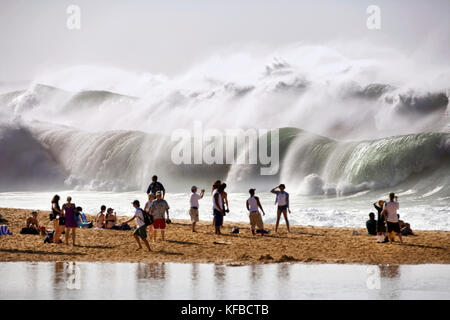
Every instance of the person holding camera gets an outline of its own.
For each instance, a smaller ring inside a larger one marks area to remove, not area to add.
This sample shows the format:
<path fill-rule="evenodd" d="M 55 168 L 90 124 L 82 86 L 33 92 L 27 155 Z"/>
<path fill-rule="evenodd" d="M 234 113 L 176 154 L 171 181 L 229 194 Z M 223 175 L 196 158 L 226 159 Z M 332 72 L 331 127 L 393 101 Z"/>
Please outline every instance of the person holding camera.
<path fill-rule="evenodd" d="M 190 199 L 190 208 L 189 213 L 191 218 L 192 226 L 192 232 L 196 232 L 195 228 L 196 224 L 199 220 L 199 210 L 198 212 L 199 206 L 199 200 L 203 198 L 205 192 L 205 188 L 201 190 L 200 194 L 197 193 L 198 188 L 196 186 L 192 186 L 191 191 L 192 193 Z"/>

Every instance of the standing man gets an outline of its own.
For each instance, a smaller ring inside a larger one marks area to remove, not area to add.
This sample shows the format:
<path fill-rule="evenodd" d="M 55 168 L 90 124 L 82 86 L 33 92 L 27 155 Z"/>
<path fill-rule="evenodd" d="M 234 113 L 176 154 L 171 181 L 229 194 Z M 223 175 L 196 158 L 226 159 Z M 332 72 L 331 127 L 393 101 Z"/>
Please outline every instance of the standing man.
<path fill-rule="evenodd" d="M 260 208 L 263 213 L 264 216 L 266 214 L 265 213 L 260 202 L 259 197 L 255 196 L 255 188 L 254 190 L 253 188 L 249 190 L 250 196 L 250 198 L 246 200 L 246 205 L 247 209 L 250 213 L 249 215 L 251 227 L 252 234 L 255 235 L 255 226 L 257 226 L 259 231 L 261 232 L 261 236 L 265 235 L 264 234 L 264 227 L 262 218 L 258 208 Z"/>
<path fill-rule="evenodd" d="M 139 238 L 141 238 L 148 250 L 149 251 L 151 251 L 149 244 L 147 240 L 147 236 L 146 227 L 144 219 L 143 211 L 140 207 L 140 204 L 138 200 L 133 200 L 132 204 L 135 209 L 135 213 L 133 217 L 122 224 L 123 225 L 124 225 L 136 219 L 137 228 L 134 232 L 133 235 L 138 245 L 138 250 L 142 249 L 142 246 Z"/>
<path fill-rule="evenodd" d="M 192 226 L 192 232 L 196 232 L 195 228 L 196 222 L 200 221 L 199 220 L 199 214 L 198 210 L 199 206 L 199 200 L 203 198 L 205 190 L 203 188 L 200 193 L 199 195 L 197 192 L 198 188 L 196 186 L 192 186 L 191 191 L 192 193 L 190 199 L 190 209 L 189 213 L 191 218 Z"/>
<path fill-rule="evenodd" d="M 223 199 L 221 193 L 217 187 L 213 192 L 212 198 L 213 204 L 213 210 L 214 220 L 215 232 L 216 236 L 221 234 L 220 229 L 223 224 L 223 217 L 225 213 L 224 208 L 224 204 Z"/>
<path fill-rule="evenodd" d="M 396 233 L 399 238 L 402 244 L 402 238 L 397 211 L 399 208 L 399 203 L 393 200 L 396 198 L 394 193 L 390 193 L 389 196 L 390 201 L 386 203 L 384 209 L 382 213 L 386 218 L 387 226 L 387 230 L 390 243 L 392 243 Z"/>
<path fill-rule="evenodd" d="M 287 212 L 291 213 L 289 206 L 289 195 L 285 190 L 285 186 L 284 184 L 280 184 L 280 185 L 272 189 L 271 192 L 272 193 L 276 194 L 277 214 L 277 218 L 276 223 L 275 232 L 277 232 L 281 215 L 282 214 L 283 214 L 286 224 L 288 232 L 290 232 L 289 223 L 287 216 Z M 279 191 L 277 190 L 275 189 L 279 189 Z"/>
<path fill-rule="evenodd" d="M 156 180 L 158 179 L 156 175 L 155 174 L 152 178 L 152 182 L 149 186 L 147 190 L 147 194 L 152 194 L 155 196 L 158 191 L 161 191 L 162 193 L 162 199 L 166 198 L 165 197 L 165 189 L 163 185 L 158 181 Z"/>
<path fill-rule="evenodd" d="M 160 230 L 163 242 L 165 240 L 164 236 L 166 225 L 165 213 L 167 213 L 167 220 L 169 220 L 169 206 L 167 202 L 162 198 L 161 191 L 156 191 L 156 200 L 153 201 L 150 208 L 150 214 L 154 216 L 153 229 L 153 240 L 156 241 L 157 230 Z"/>

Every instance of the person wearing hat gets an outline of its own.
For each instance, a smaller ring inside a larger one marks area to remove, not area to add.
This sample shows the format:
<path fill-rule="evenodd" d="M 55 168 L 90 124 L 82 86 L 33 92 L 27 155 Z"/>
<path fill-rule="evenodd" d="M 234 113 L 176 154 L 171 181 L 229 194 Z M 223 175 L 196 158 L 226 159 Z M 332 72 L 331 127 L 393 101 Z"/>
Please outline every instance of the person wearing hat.
<path fill-rule="evenodd" d="M 191 191 L 192 193 L 190 199 L 190 208 L 189 213 L 191 218 L 192 226 L 192 232 L 196 232 L 195 228 L 196 222 L 200 221 L 199 220 L 199 214 L 198 210 L 199 206 L 199 200 L 203 198 L 205 191 L 206 190 L 202 189 L 199 195 L 197 192 L 198 189 L 197 186 L 192 186 Z"/>
<path fill-rule="evenodd" d="M 153 229 L 153 240 L 156 241 L 157 230 L 160 230 L 161 234 L 161 237 L 163 241 L 165 240 L 164 236 L 166 225 L 166 221 L 170 224 L 169 213 L 169 206 L 167 202 L 162 198 L 162 192 L 157 190 L 156 195 L 156 199 L 152 202 L 150 210 L 150 214 L 154 216 Z M 167 221 L 165 218 L 165 213 L 167 213 Z"/>
<path fill-rule="evenodd" d="M 255 226 L 257 226 L 260 231 L 262 237 L 264 234 L 264 226 L 262 218 L 258 208 L 260 208 L 263 213 L 264 216 L 266 214 L 265 213 L 260 202 L 259 197 L 255 196 L 255 190 L 257 189 L 251 188 L 253 189 L 249 189 L 250 198 L 246 200 L 246 206 L 249 213 L 250 222 L 252 234 L 254 235 L 256 234 L 255 230 Z"/>
<path fill-rule="evenodd" d="M 134 232 L 133 235 L 138 245 L 138 250 L 142 249 L 142 246 L 140 242 L 141 238 L 148 250 L 148 251 L 152 251 L 151 250 L 150 246 L 147 240 L 146 226 L 144 218 L 143 210 L 140 207 L 140 202 L 137 200 L 133 200 L 132 204 L 135 209 L 135 213 L 133 217 L 125 222 L 122 223 L 122 225 L 128 224 L 130 222 L 136 219 L 137 228 Z"/>
<path fill-rule="evenodd" d="M 283 214 L 286 224 L 288 232 L 290 232 L 289 223 L 287 215 L 287 212 L 291 213 L 289 205 L 289 195 L 285 190 L 285 186 L 284 184 L 280 184 L 280 185 L 272 189 L 271 192 L 272 193 L 276 194 L 277 214 L 277 218 L 276 223 L 275 232 L 277 232 L 281 215 L 282 214 Z M 280 189 L 278 190 L 275 189 Z"/>
<path fill-rule="evenodd" d="M 113 208 L 109 208 L 108 207 L 107 212 L 105 219 L 105 229 L 112 229 L 116 226 L 117 220 L 116 213 L 115 213 Z"/>

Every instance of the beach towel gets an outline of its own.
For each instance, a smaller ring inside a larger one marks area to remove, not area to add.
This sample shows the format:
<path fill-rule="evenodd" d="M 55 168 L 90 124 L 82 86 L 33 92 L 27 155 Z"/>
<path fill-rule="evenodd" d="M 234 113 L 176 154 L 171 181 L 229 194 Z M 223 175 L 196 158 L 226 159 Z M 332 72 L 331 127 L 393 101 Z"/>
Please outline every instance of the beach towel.
<path fill-rule="evenodd" d="M 33 228 L 29 228 L 25 227 L 21 229 L 20 234 L 24 234 L 39 235 L 39 231 Z"/>
<path fill-rule="evenodd" d="M 0 225 L 0 236 L 7 235 L 12 235 L 12 233 L 7 225 Z"/>

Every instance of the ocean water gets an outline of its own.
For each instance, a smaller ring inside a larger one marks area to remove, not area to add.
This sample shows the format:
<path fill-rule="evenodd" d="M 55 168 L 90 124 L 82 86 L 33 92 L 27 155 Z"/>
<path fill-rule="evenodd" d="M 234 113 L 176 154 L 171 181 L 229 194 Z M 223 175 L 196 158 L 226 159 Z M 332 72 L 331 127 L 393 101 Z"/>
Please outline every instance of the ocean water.
<path fill-rule="evenodd" d="M 390 300 L 413 299 L 450 299 L 450 267 L 446 265 L 342 265 L 324 264 L 320 265 L 294 264 L 278 264 L 239 266 L 231 266 L 210 264 L 144 263 L 32 262 L 1 262 L 0 267 L 0 274 L 4 275 L 0 289 L 0 299 L 48 299 L 52 300 L 67 299 L 145 299 L 157 300 L 174 299 L 189 300 L 204 299 L 208 300 L 245 299 L 255 300 L 264 299 L 278 299 L 282 300 L 299 299 L 344 299 L 373 300 L 377 299 Z"/>
<path fill-rule="evenodd" d="M 386 192 L 378 191 L 370 191 L 347 196 L 337 197 L 290 195 L 290 205 L 292 213 L 288 216 L 291 224 L 300 225 L 347 227 L 365 227 L 365 222 L 368 218 L 368 213 L 372 211 L 376 212 L 371 204 L 379 199 L 386 199 Z M 54 194 L 60 194 L 62 201 L 68 195 L 72 196 L 73 202 L 77 205 L 82 207 L 84 212 L 90 214 L 96 214 L 102 204 L 114 208 L 118 215 L 131 216 L 134 212 L 131 202 L 137 198 L 144 206 L 146 201 L 146 194 L 142 192 L 109 192 L 89 191 L 61 190 L 53 192 L 6 192 L 0 193 L 0 207 L 22 208 L 44 210 L 50 210 L 51 206 L 50 201 Z M 436 193 L 422 194 L 416 194 L 411 190 L 399 193 L 400 208 L 399 212 L 400 218 L 411 224 L 412 230 L 443 230 L 450 231 L 450 197 L 432 197 Z M 225 221 L 248 222 L 248 213 L 245 204 L 248 194 L 244 193 L 228 193 L 230 212 L 225 216 Z M 167 192 L 166 197 L 170 207 L 170 217 L 177 219 L 190 219 L 188 212 L 190 193 L 173 193 Z M 263 218 L 264 222 L 273 224 L 276 220 L 276 207 L 274 203 L 275 196 L 268 192 L 258 193 L 266 214 Z M 212 219 L 212 199 L 209 192 L 200 201 L 199 219 L 208 221 Z M 283 217 L 280 223 L 284 223 Z"/>

